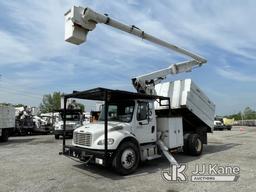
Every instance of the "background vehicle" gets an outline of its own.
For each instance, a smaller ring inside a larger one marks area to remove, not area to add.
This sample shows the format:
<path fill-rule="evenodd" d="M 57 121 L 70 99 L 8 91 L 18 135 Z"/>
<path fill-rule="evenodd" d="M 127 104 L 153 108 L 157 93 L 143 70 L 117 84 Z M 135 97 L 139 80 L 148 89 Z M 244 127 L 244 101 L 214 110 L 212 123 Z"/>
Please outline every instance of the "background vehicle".
<path fill-rule="evenodd" d="M 26 106 L 22 107 L 16 107 L 15 110 L 15 128 L 13 134 L 16 135 L 25 135 L 34 133 L 37 128 L 38 122 L 39 122 L 37 118 L 33 118 L 36 116 L 37 112 L 36 108 L 35 107 L 31 107 Z"/>
<path fill-rule="evenodd" d="M 68 136 L 73 136 L 73 132 L 74 130 L 82 125 L 82 111 L 79 109 L 69 109 L 64 112 L 64 110 L 60 110 L 58 111 L 60 115 L 59 117 L 59 121 L 57 121 L 54 125 L 54 131 L 55 139 L 59 139 L 60 136 L 64 136 L 63 125 L 64 124 L 63 121 L 64 116 L 65 116 L 66 122 L 66 130 L 65 135 Z"/>
<path fill-rule="evenodd" d="M 40 129 L 44 132 L 48 133 L 52 133 L 54 130 L 54 126 L 55 122 L 57 122 L 59 117 L 59 113 L 41 113 L 39 116 L 39 118 L 43 121 L 40 124 Z"/>
<path fill-rule="evenodd" d="M 224 129 L 231 130 L 232 128 L 233 123 L 234 125 L 234 119 L 232 119 L 224 118 L 220 116 L 216 116 L 214 122 L 214 130 L 226 130 Z"/>
<path fill-rule="evenodd" d="M 11 133 L 15 127 L 15 108 L 11 106 L 0 105 L 0 141 L 8 141 L 8 138 Z"/>

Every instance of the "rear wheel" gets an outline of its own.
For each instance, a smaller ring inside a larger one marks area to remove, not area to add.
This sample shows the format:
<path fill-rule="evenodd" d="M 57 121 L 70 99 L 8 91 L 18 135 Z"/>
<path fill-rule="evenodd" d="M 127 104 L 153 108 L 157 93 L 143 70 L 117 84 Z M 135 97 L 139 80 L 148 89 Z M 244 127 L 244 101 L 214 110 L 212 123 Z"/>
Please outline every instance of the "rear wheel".
<path fill-rule="evenodd" d="M 139 164 L 139 151 L 137 146 L 133 143 L 132 143 L 124 142 L 126 143 L 122 143 L 117 150 L 116 154 L 113 160 L 113 165 L 115 169 L 119 174 L 124 175 L 130 174 L 136 170 Z"/>
<path fill-rule="evenodd" d="M 55 139 L 59 139 L 59 135 L 55 135 Z"/>
<path fill-rule="evenodd" d="M 186 154 L 189 154 L 188 142 L 188 138 L 189 134 L 184 140 L 183 148 L 183 152 Z"/>
<path fill-rule="evenodd" d="M 201 155 L 203 148 L 203 144 L 201 139 L 199 135 L 197 134 L 190 134 L 186 140 L 184 142 L 183 151 L 187 154 L 195 156 L 197 156 Z"/>
<path fill-rule="evenodd" d="M 0 137 L 0 141 L 5 142 L 9 141 L 8 140 L 9 135 L 8 130 L 9 129 L 2 129 L 2 136 Z"/>

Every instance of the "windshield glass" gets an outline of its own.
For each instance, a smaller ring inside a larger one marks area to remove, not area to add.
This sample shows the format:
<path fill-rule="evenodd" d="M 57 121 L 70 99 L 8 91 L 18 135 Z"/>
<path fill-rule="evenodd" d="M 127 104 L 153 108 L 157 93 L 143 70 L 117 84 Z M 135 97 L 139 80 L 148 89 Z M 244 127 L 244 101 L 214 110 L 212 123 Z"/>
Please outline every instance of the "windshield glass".
<path fill-rule="evenodd" d="M 125 103 L 110 103 L 108 107 L 108 121 L 128 122 L 130 122 L 132 119 L 134 108 L 134 101 L 129 101 Z M 103 104 L 102 110 L 99 117 L 99 121 L 104 121 L 105 119 L 105 107 Z"/>
<path fill-rule="evenodd" d="M 66 121 L 79 121 L 80 119 L 80 114 L 76 113 L 78 114 L 66 114 Z M 61 119 L 63 120 L 63 116 L 64 117 L 62 113 L 61 115 Z"/>

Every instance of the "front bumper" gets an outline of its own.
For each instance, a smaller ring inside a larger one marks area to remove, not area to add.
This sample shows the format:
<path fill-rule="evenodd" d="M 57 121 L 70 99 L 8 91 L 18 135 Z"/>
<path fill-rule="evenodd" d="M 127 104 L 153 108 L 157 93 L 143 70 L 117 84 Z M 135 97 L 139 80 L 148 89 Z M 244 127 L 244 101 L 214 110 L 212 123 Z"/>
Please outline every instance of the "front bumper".
<path fill-rule="evenodd" d="M 214 130 L 221 130 L 225 129 L 225 126 L 223 125 L 215 125 L 214 128 Z"/>
<path fill-rule="evenodd" d="M 64 145 L 64 151 L 63 155 L 79 159 L 81 161 L 93 163 L 103 165 L 103 166 L 107 166 L 111 165 L 112 160 L 114 151 L 112 150 L 108 150 L 107 154 L 107 158 L 104 150 L 96 150 L 84 148 L 79 147 L 70 145 L 66 145 L 65 147 Z"/>

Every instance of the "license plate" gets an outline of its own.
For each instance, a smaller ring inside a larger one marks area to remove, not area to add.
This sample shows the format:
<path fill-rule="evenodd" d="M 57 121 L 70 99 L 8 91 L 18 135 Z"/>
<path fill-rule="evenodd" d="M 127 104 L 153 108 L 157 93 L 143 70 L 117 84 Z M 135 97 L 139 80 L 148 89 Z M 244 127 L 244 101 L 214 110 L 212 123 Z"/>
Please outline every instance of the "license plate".
<path fill-rule="evenodd" d="M 95 162 L 98 164 L 103 165 L 103 159 L 97 158 L 95 158 Z"/>

